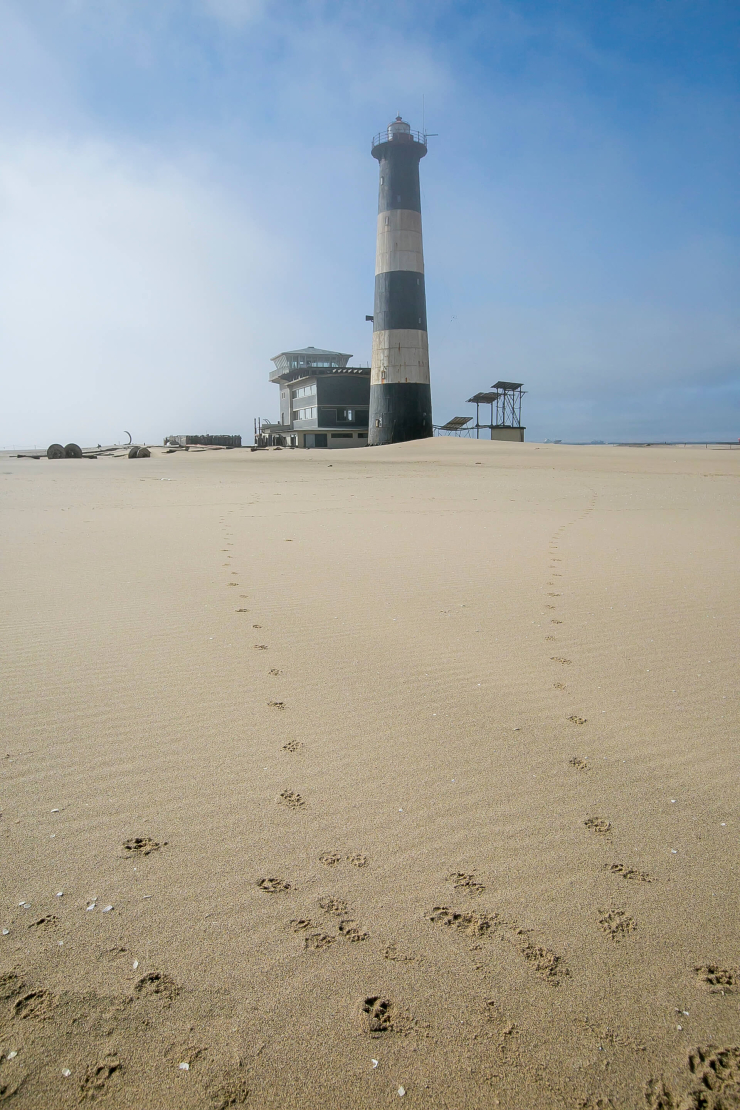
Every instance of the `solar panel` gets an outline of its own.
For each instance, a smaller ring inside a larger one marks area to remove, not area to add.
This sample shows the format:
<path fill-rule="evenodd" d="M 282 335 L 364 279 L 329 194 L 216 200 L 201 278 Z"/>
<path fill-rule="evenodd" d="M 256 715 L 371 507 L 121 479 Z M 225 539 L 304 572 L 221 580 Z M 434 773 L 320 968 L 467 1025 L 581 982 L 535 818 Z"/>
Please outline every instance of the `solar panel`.
<path fill-rule="evenodd" d="M 499 381 L 493 384 L 493 389 L 512 390 L 516 390 L 521 388 L 522 383 L 518 383 Z"/>
<path fill-rule="evenodd" d="M 462 429 L 473 417 L 464 417 L 458 416 L 449 420 L 445 425 L 441 426 L 441 430 L 450 431 L 457 431 Z"/>
<path fill-rule="evenodd" d="M 470 398 L 467 403 L 485 403 L 489 404 L 495 402 L 499 395 L 498 393 L 492 392 L 487 393 L 479 393 Z"/>

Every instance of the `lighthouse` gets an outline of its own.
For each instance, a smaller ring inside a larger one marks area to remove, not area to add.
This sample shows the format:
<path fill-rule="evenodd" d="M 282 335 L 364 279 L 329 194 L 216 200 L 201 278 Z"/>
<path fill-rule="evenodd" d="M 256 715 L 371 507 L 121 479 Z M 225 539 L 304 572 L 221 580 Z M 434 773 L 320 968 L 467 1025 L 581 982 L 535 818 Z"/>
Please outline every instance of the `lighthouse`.
<path fill-rule="evenodd" d="M 430 384 L 420 195 L 419 162 L 427 154 L 426 135 L 411 131 L 410 125 L 398 117 L 372 141 L 372 156 L 379 161 L 379 194 L 368 441 L 370 446 L 429 437 L 433 434 Z"/>

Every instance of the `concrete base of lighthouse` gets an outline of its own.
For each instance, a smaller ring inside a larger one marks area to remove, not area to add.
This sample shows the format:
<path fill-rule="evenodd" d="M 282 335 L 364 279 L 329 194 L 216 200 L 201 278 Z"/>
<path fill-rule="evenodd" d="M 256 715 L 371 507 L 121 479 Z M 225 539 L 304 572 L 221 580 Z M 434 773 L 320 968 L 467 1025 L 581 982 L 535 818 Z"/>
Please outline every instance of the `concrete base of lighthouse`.
<path fill-rule="evenodd" d="M 388 444 L 433 436 L 431 397 L 430 384 L 414 383 L 371 384 L 370 397 L 368 446 Z"/>

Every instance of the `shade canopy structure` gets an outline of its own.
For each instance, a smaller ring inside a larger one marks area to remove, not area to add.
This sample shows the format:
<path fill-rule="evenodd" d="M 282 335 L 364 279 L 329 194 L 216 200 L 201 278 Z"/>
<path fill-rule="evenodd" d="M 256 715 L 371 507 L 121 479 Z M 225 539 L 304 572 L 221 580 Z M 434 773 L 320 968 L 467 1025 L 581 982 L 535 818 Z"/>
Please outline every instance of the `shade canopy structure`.
<path fill-rule="evenodd" d="M 484 404 L 482 403 L 490 404 L 495 402 L 498 397 L 498 393 L 488 392 L 480 392 L 469 398 L 467 403 Z"/>
<path fill-rule="evenodd" d="M 522 383 L 498 381 L 491 387 L 491 391 L 475 393 L 467 402 L 476 405 L 476 421 L 472 427 L 476 429 L 476 438 L 479 438 L 480 429 L 490 429 L 491 438 L 494 438 L 494 429 L 518 430 L 522 429 L 521 419 Z M 481 404 L 490 405 L 490 423 L 480 424 L 479 409 Z M 511 438 L 506 434 L 502 433 L 496 438 Z"/>
<path fill-rule="evenodd" d="M 443 426 L 435 426 L 436 433 L 441 434 L 461 435 L 463 432 L 472 434 L 472 428 L 466 427 L 472 419 L 472 417 L 456 416 L 447 421 Z"/>

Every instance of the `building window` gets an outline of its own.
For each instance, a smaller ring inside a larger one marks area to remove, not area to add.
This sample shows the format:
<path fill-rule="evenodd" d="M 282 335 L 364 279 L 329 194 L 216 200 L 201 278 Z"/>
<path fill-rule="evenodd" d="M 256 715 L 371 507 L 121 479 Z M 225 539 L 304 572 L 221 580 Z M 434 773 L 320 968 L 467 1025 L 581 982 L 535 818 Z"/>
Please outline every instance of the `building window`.
<path fill-rule="evenodd" d="M 353 439 L 353 434 L 351 433 L 331 433 L 331 439 Z"/>
<path fill-rule="evenodd" d="M 301 420 L 312 419 L 316 418 L 317 412 L 317 407 L 312 407 L 310 408 L 303 408 L 294 411 L 294 418 Z"/>
<path fill-rule="evenodd" d="M 355 409 L 337 409 L 337 422 L 346 423 L 355 421 Z"/>

